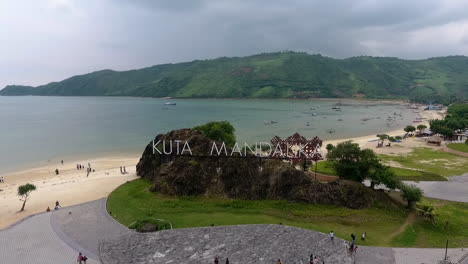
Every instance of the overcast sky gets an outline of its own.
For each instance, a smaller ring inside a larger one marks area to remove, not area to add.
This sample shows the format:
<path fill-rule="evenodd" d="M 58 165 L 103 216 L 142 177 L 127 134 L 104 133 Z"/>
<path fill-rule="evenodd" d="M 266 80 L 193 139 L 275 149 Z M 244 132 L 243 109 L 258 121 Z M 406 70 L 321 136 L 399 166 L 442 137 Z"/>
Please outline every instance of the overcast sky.
<path fill-rule="evenodd" d="M 8 84 L 38 85 L 101 69 L 125 70 L 144 67 L 163 63 L 187 61 L 224 56 L 240 56 L 258 53 L 285 50 L 304 51 L 339 58 L 361 55 L 392 56 L 411 59 L 450 55 L 468 55 L 468 0 L 210 0 L 0 0 L 0 89 Z"/>

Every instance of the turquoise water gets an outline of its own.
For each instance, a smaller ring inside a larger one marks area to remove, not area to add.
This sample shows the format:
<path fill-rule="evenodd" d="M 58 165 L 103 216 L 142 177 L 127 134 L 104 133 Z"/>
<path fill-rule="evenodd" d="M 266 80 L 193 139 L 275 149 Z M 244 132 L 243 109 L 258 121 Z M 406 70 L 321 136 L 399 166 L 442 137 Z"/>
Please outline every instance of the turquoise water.
<path fill-rule="evenodd" d="M 369 103 L 352 101 L 268 100 L 202 99 L 188 99 L 170 100 L 176 106 L 165 106 L 166 99 L 113 97 L 0 97 L 0 173 L 18 168 L 29 167 L 45 163 L 49 160 L 95 157 L 110 154 L 118 154 L 141 153 L 146 145 L 157 135 L 174 129 L 192 127 L 212 120 L 229 120 L 235 127 L 238 141 L 243 142 L 269 141 L 275 135 L 286 137 L 297 131 L 307 137 L 319 136 L 324 139 L 332 139 L 368 135 L 396 129 L 412 123 L 416 114 L 398 105 Z M 395 121 L 387 126 L 387 116 L 397 117 Z M 340 102 L 341 112 L 335 111 L 332 107 Z M 271 119 L 279 123 L 266 125 Z M 330 129 L 336 130 L 333 134 L 328 133 Z M 363 117 L 371 120 L 362 121 Z M 404 113 L 400 118 L 398 113 Z"/>

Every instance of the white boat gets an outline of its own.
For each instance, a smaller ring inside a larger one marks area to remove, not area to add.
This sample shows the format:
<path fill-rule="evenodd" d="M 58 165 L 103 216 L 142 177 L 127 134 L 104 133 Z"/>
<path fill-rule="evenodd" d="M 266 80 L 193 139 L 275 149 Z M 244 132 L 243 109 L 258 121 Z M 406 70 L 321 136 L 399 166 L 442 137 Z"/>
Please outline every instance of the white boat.
<path fill-rule="evenodd" d="M 167 102 L 163 105 L 176 105 L 176 103 L 171 102 Z"/>

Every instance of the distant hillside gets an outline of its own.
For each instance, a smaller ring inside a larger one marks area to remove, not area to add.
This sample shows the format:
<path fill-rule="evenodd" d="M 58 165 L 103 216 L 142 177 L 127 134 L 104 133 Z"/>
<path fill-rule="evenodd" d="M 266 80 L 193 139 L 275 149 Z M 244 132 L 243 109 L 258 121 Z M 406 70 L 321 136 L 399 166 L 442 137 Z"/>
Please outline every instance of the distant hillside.
<path fill-rule="evenodd" d="M 295 52 L 281 52 L 279 53 L 268 53 L 245 57 L 222 58 L 184 63 L 157 65 L 143 69 L 119 72 L 110 70 L 105 70 L 72 77 L 62 81 L 36 87 L 10 85 L 0 91 L 0 95 L 43 95 L 82 96 L 125 96 L 199 98 L 227 97 L 234 98 L 289 98 L 350 97 L 354 96 L 372 98 L 401 99 L 447 103 L 468 97 L 468 57 L 460 56 L 439 57 L 422 60 L 405 60 L 388 57 L 354 57 L 346 59 L 338 59 Z"/>

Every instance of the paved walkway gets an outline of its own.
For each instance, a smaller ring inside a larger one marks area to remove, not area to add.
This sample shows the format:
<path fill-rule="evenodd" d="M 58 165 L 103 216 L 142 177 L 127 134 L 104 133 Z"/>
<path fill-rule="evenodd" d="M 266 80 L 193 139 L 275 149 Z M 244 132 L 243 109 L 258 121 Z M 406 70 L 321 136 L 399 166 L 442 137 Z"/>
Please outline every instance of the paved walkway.
<path fill-rule="evenodd" d="M 460 176 L 456 176 L 448 177 L 448 181 L 422 181 L 418 182 L 410 181 L 404 181 L 404 183 L 415 185 L 420 188 L 424 191 L 424 196 L 431 198 L 454 201 L 463 202 L 468 202 L 468 173 Z M 384 185 L 379 185 L 374 188 L 387 189 Z M 370 181 L 365 179 L 364 184 L 370 187 Z"/>
<path fill-rule="evenodd" d="M 430 181 L 410 182 L 406 182 L 417 186 L 424 191 L 424 196 L 434 198 L 446 200 L 456 201 L 463 202 L 468 202 L 468 174 L 464 174 L 466 175 L 458 176 L 448 177 L 449 181 Z"/>
<path fill-rule="evenodd" d="M 52 213 L 43 213 L 30 217 L 7 229 L 0 231 L 0 263 L 17 264 L 15 263 L 28 264 L 56 264 L 77 263 L 76 261 L 79 251 L 69 246 L 54 232 L 50 223 Z M 100 262 L 90 258 L 87 263 L 95 264 Z"/>
<path fill-rule="evenodd" d="M 90 257 L 88 264 L 97 264 L 102 258 L 105 263 L 168 263 L 173 260 L 177 263 L 211 263 L 215 255 L 231 257 L 233 263 L 271 263 L 277 256 L 284 259 L 284 263 L 305 263 L 308 254 L 313 253 L 326 260 L 326 264 L 335 263 L 349 263 L 344 252 L 344 242 L 337 239 L 335 244 L 331 244 L 327 235 L 314 231 L 291 227 L 275 225 L 257 225 L 229 226 L 168 230 L 157 233 L 141 234 L 130 231 L 118 223 L 107 214 L 104 199 L 69 207 L 48 213 L 42 213 L 28 218 L 0 231 L 0 263 L 51 264 L 75 263 L 79 251 Z M 444 249 L 393 248 L 359 247 L 354 262 L 358 264 L 431 264 L 444 257 Z M 450 260 L 460 260 L 465 253 L 467 257 L 460 263 L 468 264 L 468 250 L 456 249 L 449 249 Z M 296 262 L 286 261 L 292 259 Z M 132 261 L 125 259 L 130 257 Z"/>

